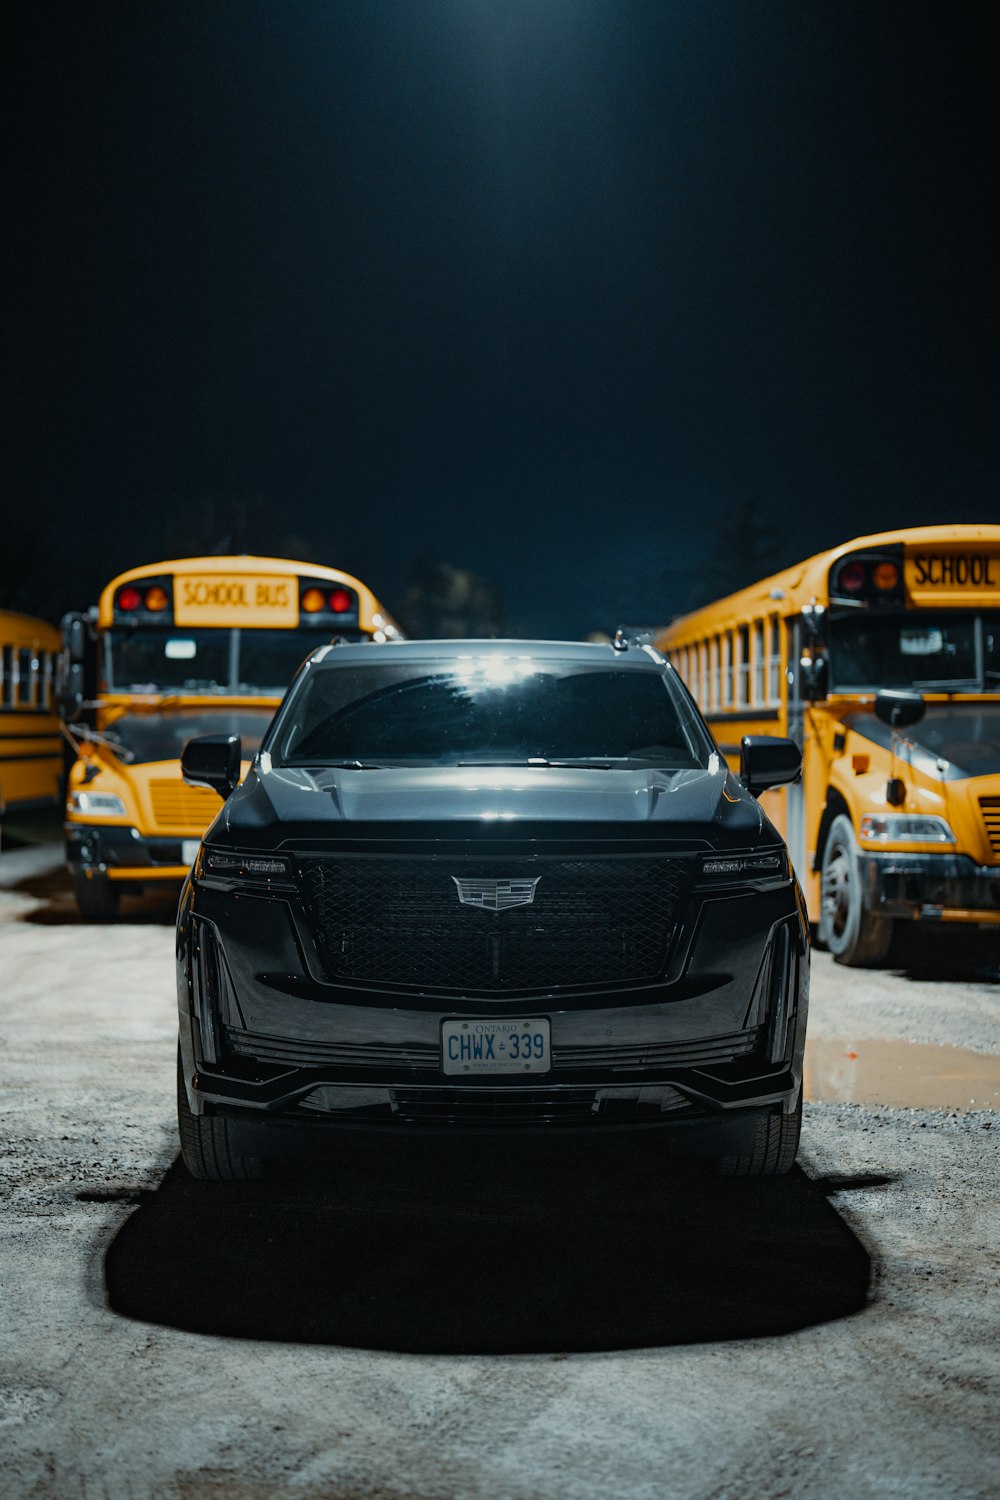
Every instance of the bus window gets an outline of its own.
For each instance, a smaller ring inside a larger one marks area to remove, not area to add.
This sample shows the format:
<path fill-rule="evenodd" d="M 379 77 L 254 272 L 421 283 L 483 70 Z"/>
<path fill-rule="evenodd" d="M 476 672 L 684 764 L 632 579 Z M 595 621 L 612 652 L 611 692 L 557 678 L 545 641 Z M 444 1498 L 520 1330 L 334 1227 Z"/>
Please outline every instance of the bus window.
<path fill-rule="evenodd" d="M 751 699 L 750 633 L 748 625 L 740 625 L 737 634 L 739 654 L 738 673 L 738 704 L 742 707 L 749 706 Z"/>
<path fill-rule="evenodd" d="M 919 615 L 879 617 L 853 615 L 831 619 L 829 626 L 829 650 L 833 691 L 886 686 L 945 690 L 978 686 L 974 619 L 923 613 Z"/>
<path fill-rule="evenodd" d="M 768 629 L 769 638 L 768 669 L 768 703 L 773 706 L 779 706 L 781 702 L 781 668 L 780 617 L 774 614 L 770 619 Z"/>
<path fill-rule="evenodd" d="M 765 623 L 759 620 L 754 622 L 753 631 L 753 669 L 754 677 L 753 700 L 756 705 L 762 705 L 767 701 L 766 682 L 765 637 Z"/>
<path fill-rule="evenodd" d="M 724 634 L 721 641 L 723 666 L 722 673 L 723 695 L 723 707 L 732 708 L 734 700 L 734 682 L 733 635 L 730 630 Z"/>
<path fill-rule="evenodd" d="M 30 648 L 21 648 L 18 654 L 18 681 L 19 687 L 17 700 L 20 707 L 29 707 L 34 704 L 35 698 L 37 679 L 38 660 Z"/>

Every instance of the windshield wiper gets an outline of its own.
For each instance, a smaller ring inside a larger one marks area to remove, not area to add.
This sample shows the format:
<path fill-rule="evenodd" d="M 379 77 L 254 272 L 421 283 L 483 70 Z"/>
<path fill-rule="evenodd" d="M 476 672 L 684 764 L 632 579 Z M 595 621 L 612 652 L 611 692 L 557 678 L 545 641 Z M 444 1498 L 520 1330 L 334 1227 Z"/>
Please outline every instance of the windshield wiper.
<path fill-rule="evenodd" d="M 386 769 L 386 767 L 376 763 L 351 760 L 338 762 L 324 759 L 292 759 L 284 762 L 284 766 L 291 767 L 320 768 L 332 770 L 338 769 L 369 770 Z"/>
<path fill-rule="evenodd" d="M 617 762 L 608 758 L 550 759 L 539 757 L 530 757 L 522 759 L 459 761 L 454 763 L 457 767 L 472 768 L 506 767 L 513 768 L 539 767 L 544 768 L 572 768 L 609 770 Z"/>
<path fill-rule="evenodd" d="M 940 680 L 924 680 L 912 682 L 912 687 L 916 690 L 954 692 L 970 690 L 978 690 L 980 686 L 978 679 L 945 679 Z"/>

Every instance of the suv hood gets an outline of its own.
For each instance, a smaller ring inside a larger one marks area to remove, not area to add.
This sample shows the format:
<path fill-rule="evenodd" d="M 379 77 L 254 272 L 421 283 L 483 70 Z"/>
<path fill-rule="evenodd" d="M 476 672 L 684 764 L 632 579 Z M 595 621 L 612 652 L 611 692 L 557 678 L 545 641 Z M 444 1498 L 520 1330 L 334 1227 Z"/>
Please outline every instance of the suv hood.
<path fill-rule="evenodd" d="M 213 843 L 227 836 L 235 844 L 271 846 L 304 838 L 349 837 L 359 824 L 370 837 L 391 836 L 389 825 L 407 824 L 407 837 L 414 837 L 415 825 L 425 825 L 428 837 L 460 834 L 456 825 L 499 825 L 497 835 L 516 836 L 515 825 L 572 824 L 661 827 L 664 835 L 737 845 L 757 841 L 766 822 L 758 803 L 714 756 L 708 769 L 675 770 L 648 768 L 614 770 L 532 766 L 406 767 L 369 770 L 271 767 L 266 755 L 253 765 L 243 785 L 231 797 L 213 831 Z"/>

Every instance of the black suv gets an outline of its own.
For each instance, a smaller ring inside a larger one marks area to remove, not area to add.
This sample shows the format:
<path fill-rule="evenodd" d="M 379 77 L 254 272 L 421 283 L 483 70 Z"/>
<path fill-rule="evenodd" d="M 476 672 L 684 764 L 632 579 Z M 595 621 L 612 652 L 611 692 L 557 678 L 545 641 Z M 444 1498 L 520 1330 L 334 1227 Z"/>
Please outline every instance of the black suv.
<path fill-rule="evenodd" d="M 413 642 L 322 647 L 301 667 L 239 788 L 241 743 L 235 734 L 191 740 L 182 759 L 185 778 L 226 796 L 182 894 L 178 921 L 179 1119 L 183 1159 L 195 1177 L 255 1177 L 264 1158 L 289 1150 L 278 1130 L 665 1130 L 677 1151 L 715 1157 L 730 1174 L 775 1174 L 791 1168 L 798 1143 L 809 965 L 808 932 L 800 893 L 782 841 L 753 794 L 798 776 L 801 756 L 791 740 L 744 739 L 741 777 L 732 775 L 676 672 L 651 647 L 518 641 Z"/>

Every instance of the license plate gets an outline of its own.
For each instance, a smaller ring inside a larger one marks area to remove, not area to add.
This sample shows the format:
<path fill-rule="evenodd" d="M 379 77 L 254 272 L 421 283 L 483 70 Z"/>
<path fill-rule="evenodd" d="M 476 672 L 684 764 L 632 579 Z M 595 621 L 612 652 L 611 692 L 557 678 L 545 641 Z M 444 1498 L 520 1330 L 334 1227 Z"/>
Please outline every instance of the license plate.
<path fill-rule="evenodd" d="M 188 866 L 193 865 L 198 853 L 200 846 L 200 840 L 183 840 L 181 847 L 181 862 Z"/>
<path fill-rule="evenodd" d="M 551 1064 L 550 1023 L 548 1018 L 490 1019 L 447 1019 L 442 1022 L 441 1043 L 441 1068 L 445 1075 L 524 1074 L 549 1072 Z"/>
<path fill-rule="evenodd" d="M 174 619 L 177 626 L 261 626 L 294 627 L 299 623 L 297 582 L 294 578 L 271 575 L 245 575 L 218 573 L 175 578 Z"/>

